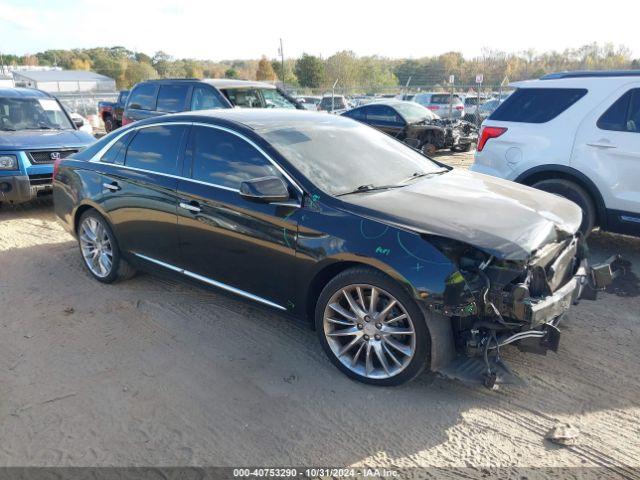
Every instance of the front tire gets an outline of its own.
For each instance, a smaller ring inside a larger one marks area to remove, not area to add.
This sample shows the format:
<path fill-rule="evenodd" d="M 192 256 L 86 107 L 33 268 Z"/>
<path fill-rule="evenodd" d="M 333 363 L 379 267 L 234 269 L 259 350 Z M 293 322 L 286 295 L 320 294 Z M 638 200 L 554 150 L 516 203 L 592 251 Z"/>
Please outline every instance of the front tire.
<path fill-rule="evenodd" d="M 339 274 L 324 287 L 315 308 L 315 324 L 317 333 L 325 352 L 334 365 L 349 377 L 364 383 L 382 386 L 393 386 L 408 382 L 421 373 L 428 363 L 430 348 L 430 337 L 423 313 L 405 289 L 383 273 L 367 268 L 360 267 L 347 270 Z"/>
<path fill-rule="evenodd" d="M 583 215 L 582 222 L 579 229 L 586 238 L 594 227 L 596 219 L 596 213 L 594 203 L 589 194 L 581 187 L 572 181 L 563 179 L 549 179 L 537 182 L 530 186 L 534 188 L 563 197 L 577 204 L 582 209 Z"/>
<path fill-rule="evenodd" d="M 77 235 L 80 252 L 83 259 L 84 266 L 95 279 L 103 283 L 111 283 L 129 278 L 135 274 L 135 270 L 122 258 L 116 237 L 107 221 L 96 210 L 87 210 L 81 217 L 78 223 Z"/>

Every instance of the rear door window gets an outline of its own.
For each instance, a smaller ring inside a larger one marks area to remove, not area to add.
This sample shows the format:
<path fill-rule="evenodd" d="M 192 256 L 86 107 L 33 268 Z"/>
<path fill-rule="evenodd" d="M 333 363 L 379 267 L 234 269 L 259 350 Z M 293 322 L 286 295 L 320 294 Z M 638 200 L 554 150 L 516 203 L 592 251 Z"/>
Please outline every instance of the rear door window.
<path fill-rule="evenodd" d="M 191 154 L 192 159 L 192 178 L 201 181 L 239 190 L 240 182 L 266 176 L 279 175 L 278 170 L 257 150 L 244 140 L 233 134 L 213 128 L 195 126 L 192 130 L 188 150 Z"/>
<path fill-rule="evenodd" d="M 159 90 L 157 102 L 157 109 L 158 111 L 171 113 L 184 111 L 186 107 L 186 102 L 188 93 L 190 86 L 187 84 L 178 84 L 176 85 L 162 85 Z"/>
<path fill-rule="evenodd" d="M 640 89 L 631 89 L 623 95 L 601 116 L 597 122 L 598 128 L 605 130 L 628 132 L 640 133 Z"/>
<path fill-rule="evenodd" d="M 520 88 L 508 97 L 495 111 L 489 118 L 491 120 L 528 123 L 545 123 L 555 118 L 578 101 L 587 93 L 587 89 L 549 88 Z"/>
<path fill-rule="evenodd" d="M 368 107 L 360 107 L 362 108 L 357 108 L 344 113 L 344 116 L 346 116 L 353 119 L 360 120 L 365 120 L 366 118 L 366 113 L 368 109 Z"/>
<path fill-rule="evenodd" d="M 155 110 L 156 106 L 156 99 L 158 91 L 158 86 L 151 84 L 142 84 L 135 88 L 131 94 L 128 104 L 128 107 L 132 109 L 147 110 Z"/>
<path fill-rule="evenodd" d="M 182 143 L 182 138 L 187 128 L 182 125 L 161 125 L 140 129 L 130 143 L 127 149 L 125 164 L 126 166 L 165 174 L 177 175 L 180 169 L 178 164 L 179 156 L 179 150 Z"/>

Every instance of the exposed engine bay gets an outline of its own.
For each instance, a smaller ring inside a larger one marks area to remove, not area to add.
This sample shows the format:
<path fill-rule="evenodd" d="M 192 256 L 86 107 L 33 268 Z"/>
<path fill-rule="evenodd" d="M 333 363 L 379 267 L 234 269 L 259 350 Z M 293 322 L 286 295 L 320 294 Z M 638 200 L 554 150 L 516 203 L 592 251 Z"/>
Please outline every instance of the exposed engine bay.
<path fill-rule="evenodd" d="M 453 151 L 469 151 L 478 138 L 478 130 L 475 124 L 463 120 L 455 119 L 445 119 L 437 118 L 435 119 L 426 119 L 418 123 L 409 124 L 398 138 L 414 148 L 421 150 L 424 154 L 432 154 L 441 149 L 450 149 Z"/>
<path fill-rule="evenodd" d="M 586 243 L 580 233 L 542 246 L 525 261 L 500 260 L 462 242 L 442 241 L 440 246 L 460 267 L 459 274 L 447 285 L 441 313 L 451 318 L 456 350 L 460 358 L 446 369 L 444 373 L 463 380 L 456 368 L 467 369 L 466 374 L 480 374 L 478 359 L 483 362 L 483 384 L 492 389 L 498 383 L 514 383 L 507 377 L 514 377 L 500 357 L 500 348 L 513 343 L 521 350 L 545 355 L 548 350 L 557 351 L 560 335 L 558 325 L 566 311 L 581 298 L 594 300 L 597 290 L 605 288 L 622 271 L 620 258 L 615 256 L 603 263 L 592 267 L 588 264 Z M 476 359 L 474 368 L 468 368 L 474 363 L 464 359 Z"/>

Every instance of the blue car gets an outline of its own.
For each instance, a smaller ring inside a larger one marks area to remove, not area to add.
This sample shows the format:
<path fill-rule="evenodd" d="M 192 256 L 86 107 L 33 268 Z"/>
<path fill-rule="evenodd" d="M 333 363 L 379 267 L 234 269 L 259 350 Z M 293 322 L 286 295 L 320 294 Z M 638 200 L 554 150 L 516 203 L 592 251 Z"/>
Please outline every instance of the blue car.
<path fill-rule="evenodd" d="M 55 98 L 40 90 L 21 88 L 0 89 L 0 203 L 18 204 L 29 201 L 39 196 L 51 194 L 53 168 L 56 160 L 67 157 L 94 142 L 94 137 L 77 129 L 82 125 L 81 120 L 75 125 L 67 112 Z"/>

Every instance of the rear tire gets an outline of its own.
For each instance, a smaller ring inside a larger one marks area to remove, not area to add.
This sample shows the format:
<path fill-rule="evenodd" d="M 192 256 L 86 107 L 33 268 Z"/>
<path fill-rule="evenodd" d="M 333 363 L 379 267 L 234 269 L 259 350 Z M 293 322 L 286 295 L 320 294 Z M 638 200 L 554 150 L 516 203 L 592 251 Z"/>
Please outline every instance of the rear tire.
<path fill-rule="evenodd" d="M 107 117 L 104 121 L 105 129 L 106 133 L 109 133 L 115 129 L 115 126 L 112 117 Z"/>
<path fill-rule="evenodd" d="M 393 386 L 403 384 L 415 378 L 424 370 L 430 357 L 430 336 L 424 315 L 414 300 L 404 288 L 383 273 L 366 267 L 356 267 L 344 271 L 331 280 L 322 291 L 315 307 L 315 326 L 321 344 L 331 362 L 347 376 L 363 383 L 381 386 Z M 354 308 L 345 295 L 350 295 L 359 313 Z M 368 351 L 370 362 L 366 360 Z M 376 290 L 375 298 L 372 288 Z"/>
<path fill-rule="evenodd" d="M 96 211 L 92 209 L 83 213 L 78 223 L 77 235 L 79 248 L 85 268 L 95 279 L 103 283 L 112 283 L 130 278 L 135 275 L 136 271 L 121 255 L 116 237 L 107 221 Z"/>
<path fill-rule="evenodd" d="M 582 209 L 583 215 L 582 222 L 580 226 L 580 230 L 585 237 L 588 236 L 595 225 L 596 219 L 596 212 L 594 203 L 590 195 L 580 186 L 570 180 L 560 179 L 550 179 L 537 182 L 530 186 L 534 188 L 563 197 L 577 204 Z"/>

